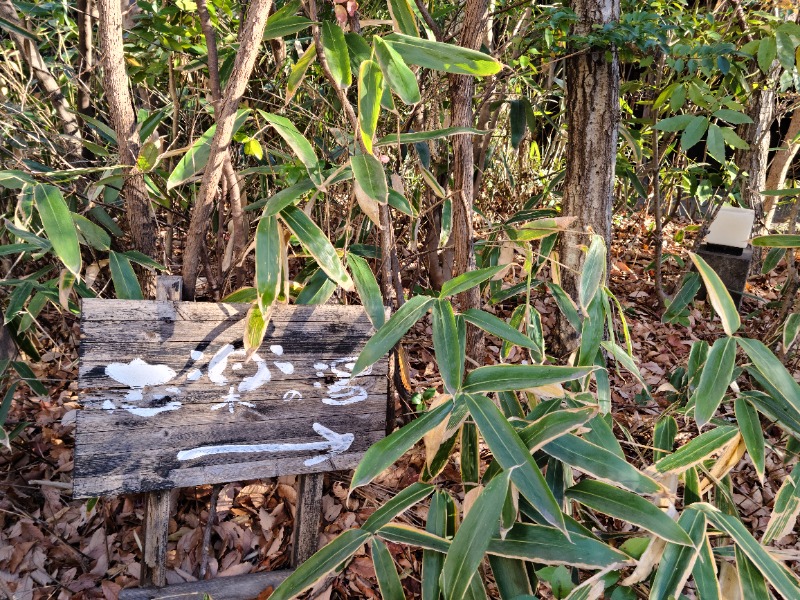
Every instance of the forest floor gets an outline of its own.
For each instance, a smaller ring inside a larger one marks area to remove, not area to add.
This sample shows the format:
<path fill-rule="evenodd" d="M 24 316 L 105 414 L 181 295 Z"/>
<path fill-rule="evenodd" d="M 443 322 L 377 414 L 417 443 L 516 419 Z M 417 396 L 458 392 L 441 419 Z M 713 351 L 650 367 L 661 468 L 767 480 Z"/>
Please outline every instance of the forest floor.
<path fill-rule="evenodd" d="M 78 322 L 72 317 L 51 312 L 45 316 L 47 335 L 42 338 L 43 358 L 36 371 L 51 391 L 48 398 L 34 397 L 24 385 L 17 392 L 7 427 L 26 420 L 30 424 L 8 451 L 0 449 L 0 593 L 22 600 L 45 598 L 116 598 L 121 588 L 135 586 L 139 577 L 142 534 L 143 498 L 139 496 L 112 497 L 91 501 L 71 500 L 75 412 L 79 409 L 77 383 Z M 650 266 L 653 258 L 644 217 L 634 213 L 615 231 L 610 288 L 624 306 L 640 371 L 654 392 L 654 400 L 643 399 L 640 386 L 628 373 L 611 372 L 616 431 L 632 461 L 642 466 L 649 464 L 653 424 L 671 402 L 670 372 L 686 363 L 691 343 L 699 339 L 714 341 L 723 331 L 707 303 L 696 303 L 690 312 L 690 327 L 661 324 Z M 227 576 L 288 567 L 295 492 L 293 476 L 272 480 L 241 482 L 221 486 L 209 552 L 205 553 L 210 576 Z M 326 477 L 320 545 L 347 529 L 358 526 L 382 503 L 419 478 L 425 451 L 419 447 L 410 452 L 371 485 L 357 490 L 347 503 L 349 473 L 333 473 Z M 196 579 L 204 557 L 202 537 L 208 517 L 211 485 L 175 491 L 168 558 L 170 584 Z M 732 473 L 735 499 L 748 526 L 757 538 L 767 523 L 775 495 L 788 471 L 782 456 L 768 450 L 765 480 L 760 483 L 746 455 Z M 767 304 L 777 299 L 786 274 L 783 262 L 768 275 L 751 275 L 742 310 L 745 335 L 761 338 L 772 326 L 776 311 Z M 430 325 L 423 319 L 404 341 L 410 364 L 411 383 L 418 390 L 442 384 L 433 362 Z M 358 555 L 342 576 L 326 582 L 318 597 L 380 597 L 369 555 Z M 408 597 L 418 596 L 420 588 L 421 552 L 389 543 Z M 667 252 L 688 262 L 691 233 L 680 244 L 673 240 L 682 224 L 673 224 L 666 229 Z M 454 458 L 436 481 L 463 499 Z M 554 323 L 556 306 L 544 295 L 532 299 L 547 329 Z M 800 547 L 797 530 L 776 543 L 799 565 Z M 665 262 L 666 288 L 670 292 L 685 270 L 671 257 Z M 425 509 L 421 505 L 403 515 L 404 521 L 424 527 Z M 487 338 L 487 362 L 499 362 L 500 343 Z M 692 433 L 693 422 L 679 417 L 679 444 Z M 513 300 L 487 309 L 507 319 L 514 305 Z M 767 438 L 779 446 L 780 430 L 773 426 L 766 429 Z M 512 351 L 509 362 L 518 362 L 526 357 Z M 797 378 L 797 365 L 789 365 Z"/>

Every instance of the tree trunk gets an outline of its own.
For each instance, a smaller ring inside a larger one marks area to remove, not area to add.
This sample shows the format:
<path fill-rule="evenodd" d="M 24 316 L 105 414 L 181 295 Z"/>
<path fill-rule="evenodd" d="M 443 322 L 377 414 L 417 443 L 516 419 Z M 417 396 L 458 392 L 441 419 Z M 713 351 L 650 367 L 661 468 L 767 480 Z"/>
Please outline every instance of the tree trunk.
<path fill-rule="evenodd" d="M 575 229 L 601 235 L 610 247 L 612 209 L 619 120 L 619 67 L 615 48 L 611 50 L 611 60 L 607 60 L 605 49 L 588 50 L 571 56 L 565 60 L 566 78 L 567 157 L 562 208 L 563 216 L 576 217 Z M 561 236 L 558 248 L 561 265 L 561 285 L 572 298 L 577 298 L 577 283 L 584 256 L 581 246 L 588 242 L 588 237 L 575 233 L 568 233 Z M 573 34 L 586 35 L 597 25 L 604 25 L 618 20 L 620 12 L 619 0 L 573 0 L 572 7 L 578 17 Z M 573 349 L 574 335 L 566 321 L 562 319 L 558 333 L 560 345 L 559 352 L 565 354 Z"/>
<path fill-rule="evenodd" d="M 194 298 L 201 254 L 206 242 L 206 231 L 231 140 L 237 109 L 246 88 L 261 46 L 261 41 L 272 0 L 252 0 L 248 7 L 239 38 L 240 46 L 236 56 L 232 72 L 223 94 L 223 100 L 218 107 L 216 116 L 217 128 L 211 143 L 210 154 L 193 210 L 188 233 L 182 273 L 184 284 L 184 293 L 187 298 Z"/>
<path fill-rule="evenodd" d="M 151 257 L 156 258 L 157 250 L 157 229 L 155 217 L 143 175 L 138 169 L 136 165 L 140 144 L 125 65 L 121 6 L 119 0 L 98 0 L 100 45 L 103 53 L 103 83 L 111 121 L 117 137 L 120 164 L 129 168 L 125 175 L 122 192 L 125 202 L 127 217 L 135 249 Z"/>
<path fill-rule="evenodd" d="M 454 277 L 477 268 L 474 251 L 473 204 L 475 196 L 474 183 L 474 141 L 472 135 L 455 136 L 453 143 L 453 158 L 454 186 L 452 198 L 452 229 L 451 238 L 454 248 Z M 473 98 L 475 87 L 475 78 L 468 75 L 450 75 L 451 125 L 455 127 L 473 127 Z M 464 17 L 459 38 L 461 47 L 477 49 L 483 37 L 488 0 L 467 0 L 464 11 Z M 482 332 L 477 328 L 469 326 L 467 336 L 467 353 L 479 365 L 483 364 L 484 345 Z M 458 299 L 461 311 L 480 307 L 480 290 L 476 287 L 459 295 Z"/>
<path fill-rule="evenodd" d="M 94 54 L 92 34 L 92 16 L 93 4 L 92 0 L 77 0 L 76 13 L 75 19 L 78 31 L 78 69 L 77 110 L 79 114 L 94 117 L 95 112 L 91 99 L 91 84 L 92 70 L 94 66 Z M 92 160 L 95 155 L 87 148 L 83 148 L 83 155 L 85 159 Z M 83 137 L 90 137 L 90 128 L 84 122 Z"/>
<path fill-rule="evenodd" d="M 795 139 L 800 133 L 800 109 L 794 108 L 788 129 L 781 146 L 775 155 L 766 177 L 765 189 L 770 190 L 782 189 L 790 168 L 800 146 Z M 772 228 L 777 206 L 778 196 L 765 196 L 763 202 L 763 209 L 765 216 L 764 234 Z"/>

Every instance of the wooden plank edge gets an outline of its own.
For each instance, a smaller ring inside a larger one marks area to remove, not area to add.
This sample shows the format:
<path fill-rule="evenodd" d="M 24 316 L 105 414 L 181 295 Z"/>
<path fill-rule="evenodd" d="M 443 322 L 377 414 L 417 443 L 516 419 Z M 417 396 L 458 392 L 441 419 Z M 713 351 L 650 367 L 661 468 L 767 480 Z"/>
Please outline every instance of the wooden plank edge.
<path fill-rule="evenodd" d="M 160 588 L 152 587 L 123 589 L 119 596 L 119 600 L 187 600 L 192 599 L 202 600 L 207 593 L 215 600 L 249 600 L 257 597 L 269 587 L 276 587 L 292 573 L 295 569 L 287 569 L 278 571 L 261 572 L 229 577 L 218 577 L 214 579 L 176 584 Z"/>

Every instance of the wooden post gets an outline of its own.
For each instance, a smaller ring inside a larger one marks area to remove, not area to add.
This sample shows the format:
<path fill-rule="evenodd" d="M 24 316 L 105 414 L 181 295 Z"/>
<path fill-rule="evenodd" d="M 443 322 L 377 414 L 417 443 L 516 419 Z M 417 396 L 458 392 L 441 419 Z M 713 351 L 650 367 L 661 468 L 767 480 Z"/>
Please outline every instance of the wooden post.
<path fill-rule="evenodd" d="M 303 563 L 316 552 L 319 538 L 320 520 L 322 512 L 322 499 L 324 472 L 299 475 L 297 487 L 297 502 L 293 532 L 293 539 L 291 559 L 291 566 L 296 567 Z"/>
<path fill-rule="evenodd" d="M 145 500 L 143 561 L 141 566 L 140 585 L 144 587 L 152 585 L 162 587 L 166 585 L 166 559 L 169 523 L 171 511 L 170 500 L 170 489 L 147 493 Z M 156 283 L 156 301 L 180 301 L 182 292 L 182 279 L 178 276 L 159 276 Z"/>

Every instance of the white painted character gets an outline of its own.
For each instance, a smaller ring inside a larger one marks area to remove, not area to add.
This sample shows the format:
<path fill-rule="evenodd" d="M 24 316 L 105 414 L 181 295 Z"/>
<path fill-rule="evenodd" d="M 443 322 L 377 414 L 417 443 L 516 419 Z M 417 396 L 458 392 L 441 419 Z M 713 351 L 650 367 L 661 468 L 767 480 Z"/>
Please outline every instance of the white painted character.
<path fill-rule="evenodd" d="M 317 377 L 325 377 L 329 369 L 337 379 L 327 386 L 327 395 L 321 401 L 326 404 L 338 406 L 352 404 L 364 401 L 368 396 L 368 390 L 363 386 L 365 382 L 352 377 L 352 371 L 355 365 L 356 357 L 348 357 L 326 362 L 314 363 Z M 372 371 L 371 365 L 360 375 L 369 375 Z M 315 387 L 322 387 L 315 382 Z"/>
<path fill-rule="evenodd" d="M 182 406 L 181 401 L 171 401 L 161 406 L 155 407 L 142 407 L 134 404 L 143 400 L 161 400 L 169 396 L 180 395 L 182 391 L 176 386 L 160 387 L 170 382 L 176 377 L 176 372 L 167 365 L 159 364 L 150 364 L 141 359 L 137 358 L 128 363 L 112 363 L 106 366 L 105 374 L 116 381 L 125 385 L 130 388 L 125 397 L 126 402 L 118 406 L 110 400 L 106 400 L 103 405 L 103 409 L 112 409 L 121 408 L 135 415 L 142 417 L 151 417 L 162 412 L 176 410 Z M 147 391 L 148 388 L 156 388 L 155 390 Z M 144 394 L 148 393 L 148 399 Z"/>

